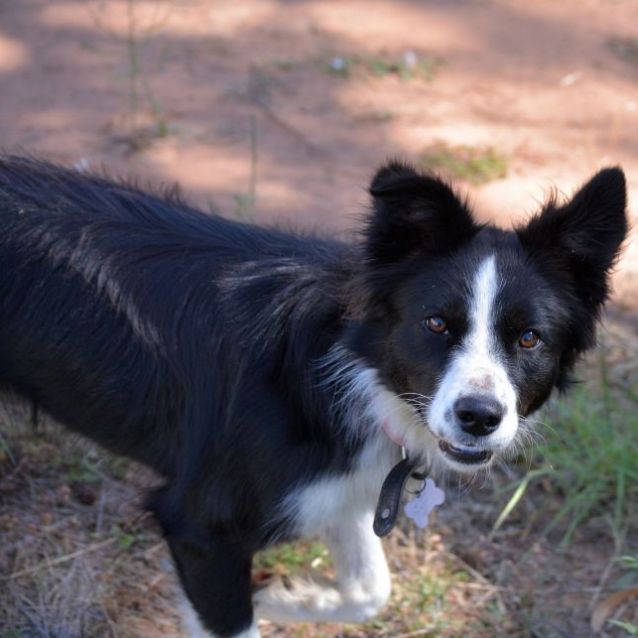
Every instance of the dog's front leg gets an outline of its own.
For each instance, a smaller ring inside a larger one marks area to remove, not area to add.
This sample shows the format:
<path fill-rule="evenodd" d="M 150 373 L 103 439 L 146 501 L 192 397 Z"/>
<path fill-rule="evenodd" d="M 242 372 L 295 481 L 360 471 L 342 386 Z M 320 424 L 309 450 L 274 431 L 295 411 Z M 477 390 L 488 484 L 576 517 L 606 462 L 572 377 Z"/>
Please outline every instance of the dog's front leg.
<path fill-rule="evenodd" d="M 178 533 L 167 533 L 166 537 L 172 554 L 187 598 L 184 602 L 184 626 L 187 638 L 261 638 L 253 617 L 251 594 L 251 571 L 252 553 L 240 543 Z"/>
<path fill-rule="evenodd" d="M 346 515 L 324 533 L 323 538 L 332 556 L 336 572 L 336 580 L 318 579 L 276 580 L 256 593 L 254 599 L 256 616 L 279 622 L 300 621 L 322 621 L 361 622 L 376 615 L 386 603 L 391 589 L 390 575 L 380 539 L 374 535 L 372 524 L 374 514 L 370 512 L 357 515 Z"/>

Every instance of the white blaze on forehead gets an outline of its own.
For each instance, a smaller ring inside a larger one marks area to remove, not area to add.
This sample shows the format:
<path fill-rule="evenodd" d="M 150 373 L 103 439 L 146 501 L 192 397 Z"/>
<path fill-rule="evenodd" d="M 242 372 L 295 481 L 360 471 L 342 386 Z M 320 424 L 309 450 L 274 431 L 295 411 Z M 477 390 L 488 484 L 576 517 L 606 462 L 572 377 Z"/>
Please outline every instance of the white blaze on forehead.
<path fill-rule="evenodd" d="M 465 435 L 456 423 L 453 407 L 456 400 L 464 396 L 479 394 L 493 398 L 503 405 L 505 413 L 500 426 L 493 434 L 480 438 L 486 446 L 494 449 L 506 447 L 515 436 L 518 424 L 516 393 L 500 356 L 495 321 L 498 313 L 497 302 L 500 285 L 495 255 L 490 255 L 481 262 L 471 281 L 468 309 L 469 330 L 463 339 L 459 348 L 451 360 L 435 395 L 429 411 L 429 427 L 436 435 L 453 443 Z"/>
<path fill-rule="evenodd" d="M 495 257 L 491 255 L 481 263 L 474 280 L 469 314 L 470 332 L 464 344 L 468 349 L 489 359 L 490 355 L 494 355 L 495 340 L 493 336 L 496 298 L 499 289 Z"/>

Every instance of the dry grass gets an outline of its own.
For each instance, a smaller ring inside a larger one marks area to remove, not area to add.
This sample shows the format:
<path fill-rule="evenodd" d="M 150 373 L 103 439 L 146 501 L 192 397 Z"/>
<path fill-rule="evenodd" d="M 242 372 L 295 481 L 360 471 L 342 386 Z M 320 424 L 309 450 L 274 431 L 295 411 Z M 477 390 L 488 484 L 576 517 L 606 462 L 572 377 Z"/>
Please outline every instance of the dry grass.
<path fill-rule="evenodd" d="M 491 147 L 451 146 L 444 143 L 439 143 L 429 148 L 422 153 L 420 160 L 421 165 L 426 169 L 440 173 L 449 179 L 463 180 L 474 185 L 480 185 L 498 179 L 506 177 L 508 170 L 508 158 L 497 150 Z"/>
<path fill-rule="evenodd" d="M 4 429 L 6 445 L 1 467 L 0 498 L 0 532 L 4 541 L 0 553 L 0 624 L 2 637 L 103 637 L 180 636 L 175 578 L 166 550 L 152 522 L 139 511 L 141 488 L 152 483 L 154 477 L 137 466 L 109 456 L 48 423 L 36 434 L 21 413 L 10 406 Z M 365 626 L 326 625 L 316 628 L 305 624 L 283 630 L 267 623 L 263 628 L 264 636 L 379 636 L 415 635 L 443 637 L 465 635 L 493 637 L 496 625 L 502 625 L 506 612 L 499 590 L 447 550 L 439 533 L 415 534 L 399 529 L 387 542 L 395 583 L 391 604 L 381 617 Z M 290 574 L 313 568 L 331 574 L 331 563 L 320 543 L 305 543 L 280 547 L 256 558 L 255 570 L 264 577 L 271 573 Z"/>
<path fill-rule="evenodd" d="M 0 420 L 0 638 L 134 638 L 180 637 L 176 579 L 167 552 L 152 521 L 139 508 L 142 490 L 156 480 L 148 471 L 99 451 L 49 423 L 34 431 L 25 412 L 8 403 Z M 636 585 L 638 570 L 627 570 L 615 560 L 620 549 L 603 514 L 589 520 L 576 530 L 568 548 L 558 550 L 565 525 L 545 535 L 546 522 L 564 505 L 552 482 L 537 481 L 496 534 L 490 534 L 499 511 L 510 494 L 503 488 L 527 469 L 525 463 L 506 471 L 498 471 L 473 487 L 450 485 L 447 490 L 448 501 L 435 516 L 430 529 L 418 533 L 405 520 L 385 543 L 394 579 L 392 599 L 386 610 L 375 620 L 364 625 L 299 625 L 282 628 L 265 622 L 262 626 L 264 637 L 311 638 L 512 638 L 589 637 L 589 618 L 596 605 L 614 591 Z M 254 569 L 259 578 L 314 569 L 330 576 L 332 567 L 324 548 L 316 542 L 282 546 L 257 558 Z M 609 374 L 622 381 L 635 378 L 636 360 L 627 353 L 627 333 L 612 331 L 607 338 L 611 360 Z M 615 611 L 614 619 L 635 624 L 638 612 L 630 601 Z M 632 527 L 623 539 L 623 554 L 638 554 L 638 535 Z M 630 635 L 625 628 L 607 623 L 602 636 L 618 638 Z"/>
<path fill-rule="evenodd" d="M 69 638 L 77 636 L 132 638 L 142 636 L 179 636 L 172 568 L 165 548 L 152 522 L 139 508 L 141 488 L 154 480 L 149 472 L 98 451 L 91 445 L 73 438 L 55 426 L 46 424 L 36 433 L 26 424 L 20 411 L 8 405 L 3 419 L 4 453 L 0 456 L 0 532 L 3 541 L 0 550 L 0 625 L 2 638 L 32 637 Z"/>

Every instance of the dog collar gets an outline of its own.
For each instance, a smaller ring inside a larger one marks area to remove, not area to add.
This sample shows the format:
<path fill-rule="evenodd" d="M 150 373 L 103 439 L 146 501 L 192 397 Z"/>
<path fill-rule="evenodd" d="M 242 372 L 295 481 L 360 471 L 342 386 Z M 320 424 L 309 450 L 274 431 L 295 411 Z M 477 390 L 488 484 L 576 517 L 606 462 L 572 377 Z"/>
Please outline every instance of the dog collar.
<path fill-rule="evenodd" d="M 421 482 L 421 487 L 415 492 L 416 496 L 406 504 L 404 512 L 419 528 L 426 528 L 429 514 L 437 505 L 443 504 L 445 498 L 443 490 L 439 489 L 428 475 L 427 471 L 416 471 L 417 461 L 408 457 L 404 444 L 404 440 L 393 432 L 387 419 L 382 425 L 385 433 L 391 441 L 401 448 L 402 458 L 390 471 L 383 482 L 376 507 L 373 528 L 376 535 L 380 537 L 386 536 L 394 528 L 398 514 L 402 495 L 409 477 Z"/>
<path fill-rule="evenodd" d="M 407 516 L 421 529 L 427 526 L 430 512 L 445 501 L 445 494 L 428 476 L 427 471 L 416 471 L 417 463 L 405 454 L 405 449 L 402 447 L 403 457 L 391 470 L 384 481 L 378 499 L 373 525 L 373 529 L 376 535 L 380 537 L 386 536 L 395 526 L 398 514 L 401 497 L 407 481 L 410 477 L 421 482 L 421 487 L 414 493 L 415 497 L 408 502 L 404 509 Z"/>
<path fill-rule="evenodd" d="M 394 528 L 399 509 L 400 500 L 407 480 L 417 464 L 406 456 L 398 463 L 393 467 L 385 479 L 381 488 L 377 504 L 373 525 L 373 530 L 377 536 L 382 537 L 386 535 Z"/>

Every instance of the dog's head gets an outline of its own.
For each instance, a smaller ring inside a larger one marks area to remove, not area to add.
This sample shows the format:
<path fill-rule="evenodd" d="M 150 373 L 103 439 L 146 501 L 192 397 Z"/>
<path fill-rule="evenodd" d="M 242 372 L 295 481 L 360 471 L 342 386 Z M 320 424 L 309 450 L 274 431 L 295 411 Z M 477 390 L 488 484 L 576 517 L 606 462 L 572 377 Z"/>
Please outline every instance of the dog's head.
<path fill-rule="evenodd" d="M 577 356 L 594 344 L 595 323 L 608 294 L 608 277 L 627 231 L 625 180 L 620 168 L 601 170 L 563 206 L 552 201 L 525 225 L 509 232 L 476 223 L 467 206 L 443 181 L 394 162 L 378 171 L 372 182 L 373 211 L 366 232 L 366 292 L 365 319 L 352 344 L 373 365 L 384 385 L 419 415 L 397 435 L 409 447 L 425 446 L 447 465 L 464 472 L 487 465 L 495 455 L 513 446 L 522 420 L 541 406 L 554 388 L 564 389 Z"/>

